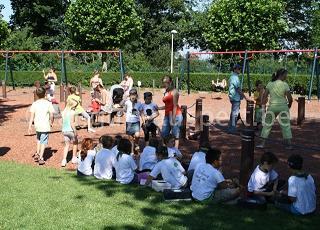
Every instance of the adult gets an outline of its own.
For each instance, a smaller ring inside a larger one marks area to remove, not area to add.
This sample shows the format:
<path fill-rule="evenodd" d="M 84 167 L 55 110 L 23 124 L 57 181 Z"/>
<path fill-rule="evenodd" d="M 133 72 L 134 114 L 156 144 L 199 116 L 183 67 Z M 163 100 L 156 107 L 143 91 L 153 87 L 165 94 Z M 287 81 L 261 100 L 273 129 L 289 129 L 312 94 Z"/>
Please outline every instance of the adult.
<path fill-rule="evenodd" d="M 272 81 L 267 84 L 265 91 L 262 98 L 262 107 L 265 109 L 269 94 L 270 98 L 269 104 L 263 124 L 263 128 L 261 134 L 261 136 L 263 139 L 260 145 L 256 146 L 259 148 L 264 148 L 266 139 L 267 139 L 271 131 L 275 119 L 279 116 L 279 123 L 282 130 L 282 136 L 285 141 L 289 146 L 286 148 L 291 148 L 291 143 L 292 135 L 290 121 L 290 113 L 289 111 L 291 107 L 293 101 L 289 86 L 285 81 L 287 78 L 288 71 L 284 69 L 280 69 L 272 75 Z"/>
<path fill-rule="evenodd" d="M 239 77 L 239 75 L 241 72 L 242 68 L 239 64 L 235 64 L 232 69 L 232 73 L 229 80 L 229 89 L 228 94 L 231 105 L 230 121 L 229 122 L 228 133 L 236 133 L 237 129 L 236 125 L 238 120 L 240 109 L 241 100 L 244 98 L 245 100 L 250 101 L 250 98 L 247 98 L 245 94 L 243 93 L 241 89 L 241 85 Z"/>
<path fill-rule="evenodd" d="M 107 90 L 103 87 L 103 85 L 99 83 L 95 88 L 95 94 L 94 92 L 95 98 L 94 96 L 93 101 L 97 102 L 101 107 L 101 110 L 108 112 L 107 110 L 108 94 Z"/>
<path fill-rule="evenodd" d="M 179 93 L 174 87 L 172 78 L 169 76 L 165 76 L 162 80 L 163 86 L 165 90 L 164 94 L 163 101 L 165 105 L 161 107 L 158 108 L 163 110 L 165 110 L 165 114 L 163 122 L 162 131 L 162 137 L 165 138 L 169 136 L 170 132 L 172 132 L 172 134 L 175 138 L 175 147 L 178 148 L 179 144 L 180 131 L 180 127 L 182 122 L 182 114 L 181 109 L 178 103 L 179 99 Z"/>
<path fill-rule="evenodd" d="M 47 92 L 47 96 L 48 100 L 50 100 L 54 97 L 55 85 L 56 81 L 57 83 L 57 76 L 55 72 L 56 71 L 55 68 L 52 67 L 48 70 L 50 71 L 46 74 L 45 70 L 43 70 L 44 79 L 45 79 L 47 87 L 48 85 Z"/>
<path fill-rule="evenodd" d="M 134 82 L 132 77 L 130 75 L 126 74 L 123 81 L 120 84 L 124 90 L 124 95 L 126 99 L 129 95 L 129 91 L 132 89 L 133 85 Z"/>

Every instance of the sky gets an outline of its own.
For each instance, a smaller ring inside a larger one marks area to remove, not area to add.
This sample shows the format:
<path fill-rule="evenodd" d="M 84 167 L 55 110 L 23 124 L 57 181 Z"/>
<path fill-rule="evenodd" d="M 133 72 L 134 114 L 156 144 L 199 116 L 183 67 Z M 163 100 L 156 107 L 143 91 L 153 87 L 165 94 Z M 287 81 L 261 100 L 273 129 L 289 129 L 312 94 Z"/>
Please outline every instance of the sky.
<path fill-rule="evenodd" d="M 5 19 L 8 23 L 10 19 L 10 16 L 12 13 L 11 5 L 11 1 L 9 0 L 1 0 L 1 5 L 2 3 L 5 7 L 2 11 L 3 16 L 4 14 L 4 21 Z"/>

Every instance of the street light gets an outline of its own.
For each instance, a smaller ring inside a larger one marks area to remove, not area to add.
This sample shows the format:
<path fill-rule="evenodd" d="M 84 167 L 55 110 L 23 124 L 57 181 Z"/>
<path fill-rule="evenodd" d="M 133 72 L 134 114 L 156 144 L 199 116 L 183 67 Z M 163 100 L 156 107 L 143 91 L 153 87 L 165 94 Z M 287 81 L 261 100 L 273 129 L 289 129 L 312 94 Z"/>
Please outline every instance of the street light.
<path fill-rule="evenodd" d="M 171 73 L 173 73 L 173 63 L 174 49 L 173 51 L 174 47 L 174 34 L 175 34 L 179 33 L 175 30 L 172 30 L 171 33 L 171 39 L 172 37 L 171 42 Z"/>

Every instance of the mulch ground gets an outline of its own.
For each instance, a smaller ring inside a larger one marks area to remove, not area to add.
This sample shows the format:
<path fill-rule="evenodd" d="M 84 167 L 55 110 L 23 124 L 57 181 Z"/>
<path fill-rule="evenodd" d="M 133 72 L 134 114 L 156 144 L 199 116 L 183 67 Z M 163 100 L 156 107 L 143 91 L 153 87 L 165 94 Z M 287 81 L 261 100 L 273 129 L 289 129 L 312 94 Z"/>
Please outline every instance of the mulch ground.
<path fill-rule="evenodd" d="M 0 160 L 13 161 L 27 164 L 36 165 L 31 157 L 35 150 L 35 135 L 28 136 L 27 131 L 29 114 L 28 111 L 30 106 L 33 101 L 33 88 L 18 88 L 20 89 L 8 91 L 7 99 L 0 98 Z M 316 181 L 319 191 L 320 177 L 320 103 L 316 100 L 306 103 L 306 119 L 301 127 L 296 125 L 297 111 L 297 102 L 294 102 L 291 112 L 293 136 L 294 136 L 293 143 L 295 147 L 293 150 L 286 150 L 281 141 L 281 131 L 278 124 L 275 125 L 270 136 L 272 140 L 268 145 L 267 150 L 272 151 L 281 159 L 276 168 L 282 178 L 287 178 L 290 173 L 286 165 L 286 160 L 289 155 L 293 153 L 300 153 L 304 158 L 304 163 L 305 169 L 313 175 Z M 241 137 L 238 135 L 229 135 L 224 130 L 228 122 L 230 110 L 230 104 L 226 94 L 198 92 L 190 95 L 182 92 L 180 98 L 180 104 L 190 106 L 194 104 L 197 98 L 203 98 L 203 114 L 208 114 L 212 125 L 210 128 L 210 141 L 212 145 L 221 149 L 223 153 L 223 171 L 226 176 L 239 176 L 241 148 Z M 49 145 L 45 152 L 46 165 L 40 167 L 52 167 L 64 170 L 74 170 L 74 166 L 69 162 L 66 169 L 61 169 L 60 165 L 63 149 L 63 137 L 61 133 L 61 120 L 57 119 L 53 127 L 49 139 Z M 125 135 L 124 117 L 120 118 L 116 118 L 116 124 L 110 126 L 105 125 L 96 129 L 97 133 L 87 133 L 85 128 L 79 131 L 80 139 L 87 137 L 95 138 L 96 142 L 102 134 L 115 135 Z M 181 150 L 187 154 L 192 154 L 198 147 L 198 141 L 185 140 L 181 142 Z M 161 100 L 163 95 L 160 91 L 156 90 L 154 93 L 154 101 L 159 105 L 163 104 Z M 85 108 L 89 103 L 89 91 L 83 90 L 83 104 Z M 187 124 L 188 127 L 193 127 L 196 120 L 188 115 Z M 257 162 L 264 150 L 255 149 L 255 162 Z M 242 118 L 245 118 L 246 113 L 245 108 L 245 102 L 242 102 L 241 111 Z M 188 111 L 193 117 L 195 114 L 195 107 L 193 106 Z M 156 120 L 161 126 L 163 114 L 161 111 L 161 116 Z M 84 126 L 86 122 L 79 119 L 79 123 Z M 58 88 L 56 94 L 56 98 L 59 99 Z M 103 120 L 108 121 L 108 117 L 102 117 Z M 60 106 L 62 110 L 64 106 L 62 102 Z M 141 91 L 141 101 L 143 92 Z M 255 142 L 259 142 L 258 137 Z"/>

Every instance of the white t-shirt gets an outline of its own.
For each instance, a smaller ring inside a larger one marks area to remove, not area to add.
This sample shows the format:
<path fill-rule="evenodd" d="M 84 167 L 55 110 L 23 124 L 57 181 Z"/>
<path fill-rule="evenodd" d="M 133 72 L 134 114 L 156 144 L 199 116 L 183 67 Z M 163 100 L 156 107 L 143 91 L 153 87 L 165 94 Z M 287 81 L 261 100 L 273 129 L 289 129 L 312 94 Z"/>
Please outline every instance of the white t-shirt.
<path fill-rule="evenodd" d="M 314 181 L 311 175 L 307 175 L 309 176 L 306 178 L 302 177 L 292 176 L 288 179 L 288 196 L 292 197 L 296 197 L 296 201 L 293 204 L 294 208 L 299 212 L 302 214 L 306 214 L 311 213 L 316 209 L 316 192 L 315 194 L 316 189 L 315 186 Z"/>
<path fill-rule="evenodd" d="M 183 156 L 179 149 L 175 147 L 169 147 L 167 148 L 168 150 L 168 156 L 169 158 L 176 157 L 181 158 Z"/>
<path fill-rule="evenodd" d="M 128 184 L 133 180 L 135 172 L 134 172 L 137 168 L 137 166 L 134 160 L 131 155 L 126 154 L 122 154 L 122 156 L 117 160 L 116 158 L 114 166 L 116 171 L 116 181 L 120 182 L 122 184 Z"/>
<path fill-rule="evenodd" d="M 270 182 L 275 180 L 278 178 L 278 174 L 273 170 L 272 170 L 268 172 L 264 172 L 260 170 L 259 165 L 258 165 L 252 174 L 248 183 L 248 191 L 250 192 L 259 191 L 263 191 L 265 190 L 264 187 L 266 185 Z"/>
<path fill-rule="evenodd" d="M 118 149 L 116 144 L 111 150 L 114 154 L 116 156 L 118 153 Z"/>
<path fill-rule="evenodd" d="M 204 163 L 205 164 L 199 164 L 195 171 L 193 175 L 192 182 L 190 189 L 191 189 L 193 198 L 194 198 L 200 201 L 204 200 L 210 197 L 215 190 L 219 183 L 223 182 L 225 180 L 223 176 L 220 171 L 213 167 L 212 165 Z"/>
<path fill-rule="evenodd" d="M 113 175 L 113 173 L 112 169 L 114 166 L 115 158 L 115 154 L 111 150 L 103 148 L 97 153 L 95 158 L 94 175 L 97 179 L 111 179 Z"/>
<path fill-rule="evenodd" d="M 153 115 L 157 110 L 158 112 L 158 107 L 155 103 L 151 102 L 152 103 L 148 104 L 143 103 L 142 106 L 142 110 L 144 115 L 147 116 L 148 114 L 147 115 L 147 110 L 150 109 Z"/>
<path fill-rule="evenodd" d="M 205 160 L 206 154 L 204 152 L 198 151 L 200 152 L 195 152 L 193 155 L 189 165 L 188 171 L 193 170 L 195 170 L 199 164 L 205 164 L 206 162 L 206 158 Z"/>
<path fill-rule="evenodd" d="M 155 147 L 147 146 L 143 149 L 143 151 L 140 156 L 140 170 L 144 170 L 147 169 L 152 170 L 156 164 L 157 162 L 156 149 Z"/>
<path fill-rule="evenodd" d="M 50 132 L 50 113 L 54 113 L 55 111 L 52 105 L 52 103 L 47 100 L 43 99 L 40 99 L 36 101 L 31 105 L 30 112 L 31 112 L 35 114 L 34 121 L 35 130 L 38 132 Z"/>
<path fill-rule="evenodd" d="M 133 104 L 129 98 L 125 103 L 126 113 L 126 122 L 134 123 L 139 122 L 140 122 L 140 111 L 142 111 L 142 104 L 140 102 L 136 102 L 134 106 L 135 111 L 133 113 Z"/>
<path fill-rule="evenodd" d="M 185 185 L 187 181 L 187 177 L 182 173 L 186 172 L 178 160 L 174 158 L 170 158 L 162 160 L 156 164 L 150 174 L 153 178 L 155 178 L 161 173 L 163 180 L 170 184 L 173 189 L 178 189 Z"/>
<path fill-rule="evenodd" d="M 79 153 L 78 158 L 78 171 L 79 171 L 85 175 L 89 176 L 93 174 L 92 166 L 93 160 L 94 162 L 95 154 L 96 154 L 95 150 L 88 150 L 86 158 L 83 160 L 81 160 L 81 156 Z"/>

